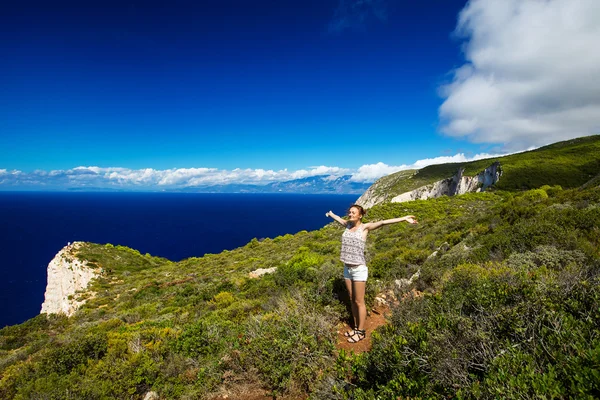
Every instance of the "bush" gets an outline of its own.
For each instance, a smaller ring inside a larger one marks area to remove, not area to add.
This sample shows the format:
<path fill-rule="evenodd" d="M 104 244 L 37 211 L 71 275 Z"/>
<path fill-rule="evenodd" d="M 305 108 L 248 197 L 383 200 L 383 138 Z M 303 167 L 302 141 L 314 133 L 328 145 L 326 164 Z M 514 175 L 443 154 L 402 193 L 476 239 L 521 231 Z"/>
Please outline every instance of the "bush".
<path fill-rule="evenodd" d="M 309 282 L 314 282 L 317 274 L 317 268 L 319 268 L 325 259 L 319 254 L 309 251 L 308 248 L 301 248 L 295 256 L 288 262 L 278 268 L 273 277 L 279 286 L 292 286 L 296 284 L 300 281 Z"/>
<path fill-rule="evenodd" d="M 235 298 L 232 293 L 228 292 L 221 292 L 214 297 L 214 301 L 218 308 L 225 308 L 232 304 L 235 300 Z"/>
<path fill-rule="evenodd" d="M 234 329 L 233 325 L 225 321 L 221 323 L 211 323 L 201 320 L 193 324 L 188 325 L 182 333 L 173 344 L 174 349 L 178 352 L 188 357 L 197 358 L 204 356 L 210 355 L 214 356 L 219 354 L 227 345 L 227 334 Z"/>
<path fill-rule="evenodd" d="M 581 252 L 575 249 L 574 251 L 558 249 L 554 246 L 546 246 L 538 246 L 532 251 L 528 251 L 524 253 L 513 253 L 507 260 L 507 265 L 514 269 L 524 268 L 529 270 L 533 270 L 543 266 L 552 269 L 559 270 L 573 264 L 582 265 L 586 260 L 586 256 Z"/>
<path fill-rule="evenodd" d="M 522 200 L 528 203 L 535 203 L 540 202 L 547 199 L 548 195 L 546 191 L 542 189 L 536 189 L 525 192 L 521 197 Z"/>
<path fill-rule="evenodd" d="M 280 301 L 275 311 L 251 320 L 245 330 L 247 334 L 247 348 L 248 356 L 245 360 L 249 367 L 256 368 L 265 382 L 272 390 L 274 394 L 291 393 L 309 393 L 318 380 L 321 373 L 333 360 L 334 322 L 337 318 L 325 309 L 315 308 L 313 304 L 306 302 L 301 294 L 297 293 L 293 296 Z"/>
<path fill-rule="evenodd" d="M 0 350 L 10 350 L 17 349 L 25 345 L 30 337 L 41 331 L 45 330 L 49 325 L 46 314 L 40 314 L 19 325 L 9 326 L 0 329 Z"/>
<path fill-rule="evenodd" d="M 506 262 L 479 264 L 460 264 L 444 275 L 442 289 L 436 294 L 400 304 L 394 311 L 391 324 L 373 335 L 373 349 L 353 362 L 355 388 L 350 395 L 356 398 L 437 397 L 514 398 L 522 396 L 529 398 L 595 398 L 599 392 L 600 365 L 598 361 L 600 340 L 595 332 L 600 321 L 600 290 L 597 263 L 589 260 L 580 252 L 544 246 L 522 253 L 513 253 Z"/>
<path fill-rule="evenodd" d="M 99 334 L 90 334 L 66 344 L 53 348 L 44 358 L 42 362 L 42 370 L 46 373 L 66 374 L 70 372 L 75 368 L 79 366 L 85 366 L 89 360 L 97 360 L 103 357 L 107 350 L 107 339 L 105 335 Z"/>

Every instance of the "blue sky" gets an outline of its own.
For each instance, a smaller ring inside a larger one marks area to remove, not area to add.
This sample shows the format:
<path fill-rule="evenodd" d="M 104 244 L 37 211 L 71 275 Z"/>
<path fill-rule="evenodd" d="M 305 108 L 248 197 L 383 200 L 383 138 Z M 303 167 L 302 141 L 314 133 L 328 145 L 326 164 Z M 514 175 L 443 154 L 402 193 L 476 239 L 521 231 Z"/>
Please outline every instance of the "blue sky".
<path fill-rule="evenodd" d="M 11 2 L 0 7 L 0 189 L 51 183 L 54 176 L 70 176 L 73 187 L 95 174 L 123 185 L 191 185 L 242 181 L 259 183 L 318 174 L 354 174 L 357 180 L 373 180 L 384 174 L 429 163 L 465 159 L 522 150 L 568 138 L 599 133 L 600 122 L 596 82 L 600 81 L 598 51 L 600 11 L 596 1 L 476 0 L 325 0 L 247 1 L 161 1 Z"/>

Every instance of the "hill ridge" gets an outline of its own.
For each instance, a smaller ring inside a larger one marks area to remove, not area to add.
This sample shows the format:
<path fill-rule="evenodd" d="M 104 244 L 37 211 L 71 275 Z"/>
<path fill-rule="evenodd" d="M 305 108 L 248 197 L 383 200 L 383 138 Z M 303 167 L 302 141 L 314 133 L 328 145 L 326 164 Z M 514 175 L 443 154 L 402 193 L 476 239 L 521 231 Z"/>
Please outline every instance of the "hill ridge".
<path fill-rule="evenodd" d="M 463 168 L 464 176 L 474 177 L 496 162 L 501 165 L 503 177 L 496 184 L 492 185 L 492 189 L 513 191 L 534 189 L 545 185 L 559 185 L 564 188 L 573 188 L 581 186 L 597 175 L 600 170 L 600 134 L 584 137 L 551 144 L 536 149 L 500 157 L 495 157 L 474 161 L 459 163 L 450 163 L 431 165 L 418 170 L 401 171 L 381 178 L 371 185 L 361 197 L 361 204 L 373 205 L 391 201 L 396 197 L 456 176 L 459 170 Z"/>

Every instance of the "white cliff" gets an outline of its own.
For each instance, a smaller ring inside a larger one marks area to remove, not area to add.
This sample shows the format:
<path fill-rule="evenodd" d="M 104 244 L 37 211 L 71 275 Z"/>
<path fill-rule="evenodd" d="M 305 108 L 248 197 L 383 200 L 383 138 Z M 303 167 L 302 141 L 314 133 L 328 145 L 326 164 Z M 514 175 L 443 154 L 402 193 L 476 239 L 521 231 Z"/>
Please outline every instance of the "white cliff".
<path fill-rule="evenodd" d="M 83 262 L 76 257 L 77 250 L 83 245 L 83 242 L 73 242 L 61 249 L 49 264 L 47 270 L 47 285 L 45 295 L 45 300 L 42 305 L 41 313 L 52 314 L 64 314 L 70 317 L 86 300 L 77 301 L 75 297 L 77 292 L 85 291 L 90 281 L 100 274 L 100 270 L 89 267 L 85 261 Z"/>
<path fill-rule="evenodd" d="M 499 180 L 502 173 L 499 162 L 495 162 L 479 174 L 473 177 L 463 176 L 464 169 L 462 168 L 452 177 L 421 187 L 409 192 L 403 193 L 391 199 L 391 202 L 396 203 L 418 200 L 423 200 L 440 197 L 444 195 L 452 196 L 472 192 L 479 192 L 494 184 Z"/>
<path fill-rule="evenodd" d="M 383 203 L 386 199 L 385 194 L 377 194 L 377 186 L 374 184 L 362 194 L 355 203 L 360 205 L 366 209 L 370 208 L 377 204 Z"/>
<path fill-rule="evenodd" d="M 391 187 L 399 180 L 405 179 L 409 178 L 415 174 L 416 170 L 407 170 L 405 171 L 400 171 L 382 178 L 369 187 L 359 198 L 356 203 L 367 209 L 372 207 L 372 206 L 386 202 L 390 196 Z"/>

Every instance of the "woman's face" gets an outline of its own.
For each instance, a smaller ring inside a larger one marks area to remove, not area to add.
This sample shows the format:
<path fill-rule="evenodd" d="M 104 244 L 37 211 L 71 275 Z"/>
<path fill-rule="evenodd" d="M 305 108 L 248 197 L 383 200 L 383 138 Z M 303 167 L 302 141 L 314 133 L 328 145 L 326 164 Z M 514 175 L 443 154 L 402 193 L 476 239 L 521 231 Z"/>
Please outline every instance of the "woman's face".
<path fill-rule="evenodd" d="M 353 222 L 359 221 L 362 217 L 361 213 L 359 209 L 355 207 L 351 207 L 348 212 L 349 220 Z"/>

